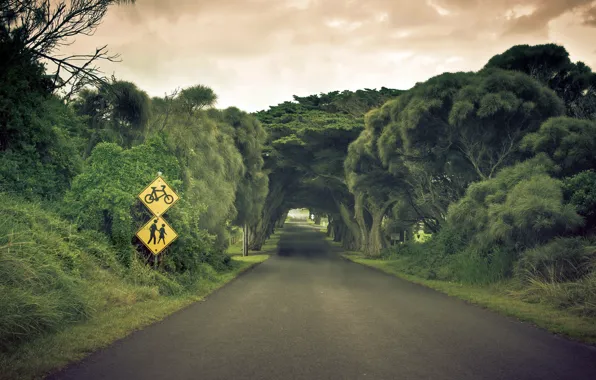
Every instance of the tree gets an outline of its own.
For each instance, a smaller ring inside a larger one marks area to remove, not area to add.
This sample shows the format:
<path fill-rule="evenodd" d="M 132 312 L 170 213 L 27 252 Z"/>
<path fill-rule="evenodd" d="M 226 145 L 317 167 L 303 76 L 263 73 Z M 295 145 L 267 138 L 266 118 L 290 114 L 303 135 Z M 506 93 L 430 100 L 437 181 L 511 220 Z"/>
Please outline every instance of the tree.
<path fill-rule="evenodd" d="M 191 115 L 195 112 L 214 105 L 217 100 L 217 96 L 210 87 L 202 85 L 198 85 L 185 88 L 176 96 L 177 103 L 183 111 Z"/>
<path fill-rule="evenodd" d="M 531 159 L 503 169 L 494 178 L 472 184 L 462 199 L 449 208 L 448 223 L 459 232 L 461 236 L 477 254 L 488 257 L 502 248 L 514 256 L 525 250 L 546 242 L 555 237 L 569 232 L 583 224 L 582 218 L 575 212 L 575 207 L 564 202 L 562 181 L 551 177 L 555 170 L 555 164 L 543 153 Z"/>
<path fill-rule="evenodd" d="M 526 135 L 521 143 L 522 148 L 530 152 L 534 155 L 544 152 L 559 166 L 559 171 L 558 176 L 561 177 L 573 175 L 585 170 L 596 169 L 596 157 L 594 153 L 596 150 L 596 122 L 566 117 L 556 117 L 548 120 L 543 123 L 538 131 Z"/>
<path fill-rule="evenodd" d="M 90 131 L 89 140 L 85 153 L 85 157 L 89 156 L 94 146 L 101 141 L 114 142 L 124 147 L 129 148 L 136 144 L 142 143 L 147 131 L 148 123 L 150 118 L 151 104 L 148 95 L 133 83 L 112 78 L 110 82 L 101 84 L 97 89 L 83 89 L 72 104 L 78 113 L 88 117 L 88 123 Z"/>
<path fill-rule="evenodd" d="M 547 44 L 531 46 L 527 45 L 516 45 L 510 48 L 506 51 L 491 58 L 485 66 L 485 68 L 498 68 L 523 72 L 545 84 L 551 83 L 554 78 L 568 68 L 571 63 L 569 58 L 569 54 L 564 47 L 554 44 Z"/>
<path fill-rule="evenodd" d="M 418 85 L 406 93 L 384 105 L 385 112 L 389 115 L 383 123 L 382 132 L 378 140 L 379 157 L 390 173 L 399 178 L 406 178 L 413 208 L 429 202 L 427 211 L 419 210 L 420 218 L 427 221 L 434 219 L 434 225 L 427 223 L 431 230 L 436 229 L 445 216 L 447 207 L 462 196 L 469 182 L 491 178 L 497 170 L 520 160 L 522 156 L 518 149 L 518 143 L 525 134 L 536 131 L 542 122 L 552 116 L 560 116 L 564 111 L 563 103 L 553 92 L 525 74 L 491 68 L 478 73 L 445 73 Z M 423 194 L 432 195 L 431 199 L 419 199 Z"/>
<path fill-rule="evenodd" d="M 234 107 L 230 107 L 222 112 L 211 112 L 218 115 L 221 120 L 230 125 L 233 138 L 237 148 L 242 156 L 245 169 L 244 175 L 237 185 L 235 204 L 237 214 L 232 223 L 242 227 L 249 225 L 253 234 L 259 221 L 268 192 L 268 185 L 269 179 L 264 169 L 263 148 L 267 135 L 261 124 L 252 116 Z M 254 243 L 253 248 L 259 245 Z"/>
<path fill-rule="evenodd" d="M 350 144 L 345 162 L 345 168 L 348 187 L 355 199 L 354 212 L 360 232 L 360 250 L 368 255 L 379 255 L 381 250 L 387 246 L 388 242 L 382 233 L 382 221 L 391 206 L 404 196 L 404 184 L 399 177 L 391 175 L 384 167 L 378 155 L 377 140 L 383 126 L 389 116 L 384 107 L 370 111 L 365 117 L 365 128 L 357 139 Z"/>
<path fill-rule="evenodd" d="M 268 213 L 282 218 L 289 208 L 300 207 L 315 209 L 322 214 L 327 214 L 329 219 L 328 232 L 336 241 L 341 241 L 346 248 L 357 249 L 361 246 L 359 228 L 354 215 L 354 198 L 348 189 L 344 171 L 344 161 L 347 154 L 349 144 L 357 138 L 364 125 L 363 115 L 370 109 L 381 105 L 388 99 L 402 92 L 398 90 L 382 88 L 380 90 L 338 91 L 305 97 L 294 96 L 295 102 L 285 102 L 256 114 L 269 133 L 269 147 L 266 167 L 270 172 L 270 189 L 267 204 L 279 204 L 277 211 Z M 275 220 L 264 224 L 272 226 Z"/>
<path fill-rule="evenodd" d="M 216 237 L 214 247 L 220 251 L 228 244 L 226 223 L 236 218 L 238 212 L 235 206 L 238 185 L 246 173 L 243 157 L 235 143 L 236 129 L 226 121 L 222 112 L 214 110 L 206 111 L 193 111 L 192 115 L 182 108 L 161 103 L 162 107 L 154 107 L 150 125 L 158 125 L 167 119 L 167 127 L 161 126 L 152 130 L 152 134 L 163 136 L 167 144 L 180 163 L 183 169 L 182 177 L 186 191 L 185 197 L 189 202 L 202 208 L 198 222 L 198 226 Z"/>
<path fill-rule="evenodd" d="M 596 227 L 596 172 L 593 170 L 586 170 L 572 176 L 563 179 L 565 201 L 574 206 L 578 214 L 584 217 L 585 223 L 581 232 L 584 236 L 593 232 Z"/>
<path fill-rule="evenodd" d="M 135 0 L 73 0 L 69 1 L 37 0 L 26 1 L 12 0 L 0 0 L 0 44 L 11 43 L 17 45 L 19 51 L 29 51 L 35 60 L 48 62 L 55 66 L 55 71 L 49 75 L 53 90 L 63 90 L 64 94 L 67 99 L 88 83 L 98 84 L 105 81 L 95 64 L 99 60 L 117 61 L 118 55 L 109 55 L 106 46 L 100 47 L 92 54 L 78 54 L 62 57 L 56 54 L 60 47 L 72 43 L 72 39 L 80 34 L 89 35 L 93 34 L 111 5 L 135 3 Z"/>
<path fill-rule="evenodd" d="M 533 45 L 516 45 L 501 54 L 492 57 L 486 65 L 484 69 L 495 68 L 518 71 L 528 74 L 554 90 L 565 103 L 567 116 L 592 119 L 596 117 L 596 74 L 592 73 L 591 69 L 582 62 L 572 63 L 568 53 L 564 47 L 555 44 Z"/>

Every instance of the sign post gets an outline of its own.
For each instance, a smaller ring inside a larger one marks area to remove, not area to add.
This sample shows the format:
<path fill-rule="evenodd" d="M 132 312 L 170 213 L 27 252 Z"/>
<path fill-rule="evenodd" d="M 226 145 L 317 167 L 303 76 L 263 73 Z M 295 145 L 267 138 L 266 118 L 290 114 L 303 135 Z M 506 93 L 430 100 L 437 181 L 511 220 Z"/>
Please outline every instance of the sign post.
<path fill-rule="evenodd" d="M 179 196 L 174 191 L 165 181 L 161 176 L 158 172 L 158 177 L 137 196 L 154 216 L 142 227 L 137 231 L 136 235 L 151 252 L 155 255 L 155 259 L 157 259 L 157 255 L 170 245 L 178 236 L 174 230 L 165 220 L 162 216 L 171 206 L 179 200 Z"/>

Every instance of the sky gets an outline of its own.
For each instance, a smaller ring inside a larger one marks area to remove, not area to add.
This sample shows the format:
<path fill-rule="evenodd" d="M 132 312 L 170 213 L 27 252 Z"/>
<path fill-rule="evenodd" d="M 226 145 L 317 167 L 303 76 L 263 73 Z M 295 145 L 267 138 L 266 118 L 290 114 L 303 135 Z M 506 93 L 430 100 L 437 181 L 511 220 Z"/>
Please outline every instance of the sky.
<path fill-rule="evenodd" d="M 93 36 L 81 36 L 62 52 L 87 53 L 107 44 L 110 52 L 120 54 L 122 61 L 117 63 L 103 62 L 99 66 L 106 75 L 133 82 L 152 96 L 162 96 L 176 89 L 198 84 L 210 86 L 218 96 L 217 108 L 233 106 L 252 112 L 292 99 L 293 95 L 304 96 L 323 92 L 385 87 L 407 89 L 440 73 L 478 70 L 493 56 L 517 44 L 537 44 L 553 42 L 565 46 L 573 61 L 582 61 L 596 69 L 596 1 L 588 0 L 137 0 L 136 4 L 112 7 Z"/>

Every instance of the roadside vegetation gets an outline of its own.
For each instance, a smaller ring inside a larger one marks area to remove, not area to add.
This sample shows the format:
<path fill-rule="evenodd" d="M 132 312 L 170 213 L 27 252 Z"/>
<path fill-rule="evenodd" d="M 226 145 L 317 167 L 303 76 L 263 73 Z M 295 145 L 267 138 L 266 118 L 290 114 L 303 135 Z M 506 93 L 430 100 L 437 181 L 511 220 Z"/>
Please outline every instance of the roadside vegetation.
<path fill-rule="evenodd" d="M 534 46 L 518 45 L 494 57 L 478 72 L 443 73 L 405 91 L 387 89 L 335 92 L 294 99 L 256 114 L 270 133 L 271 156 L 276 158 L 268 197 L 281 205 L 271 215 L 283 215 L 286 209 L 307 206 L 319 225 L 322 216 L 328 216 L 327 235 L 349 252 L 360 252 L 364 259 L 420 280 L 457 284 L 473 289 L 501 289 L 505 300 L 545 306 L 570 317 L 565 328 L 550 329 L 593 341 L 593 328 L 574 331 L 577 318 L 590 322 L 577 325 L 596 325 L 596 247 L 595 243 L 596 177 L 596 75 L 583 62 L 572 62 L 563 46 L 548 44 Z"/>
<path fill-rule="evenodd" d="M 11 223 L 0 223 L 0 234 L 7 238 L 0 250 L 0 304 L 2 308 L 0 315 L 0 379 L 27 379 L 38 378 L 113 342 L 186 306 L 201 299 L 252 266 L 266 260 L 275 250 L 278 238 L 274 236 L 259 254 L 246 257 L 232 257 L 225 267 L 218 270 L 207 262 L 198 263 L 193 272 L 177 272 L 155 269 L 134 258 L 128 268 L 120 263 L 117 250 L 105 234 L 89 230 L 80 230 L 54 213 L 43 208 L 41 204 L 6 196 L 1 215 L 9 215 Z"/>
<path fill-rule="evenodd" d="M 263 150 L 268 135 L 256 118 L 236 108 L 216 109 L 217 94 L 202 84 L 178 89 L 162 97 L 151 97 L 132 82 L 103 77 L 93 68 L 98 60 L 114 60 L 106 49 L 65 58 L 58 55 L 58 48 L 80 34 L 92 33 L 110 8 L 135 1 L 94 0 L 69 2 L 39 0 L 28 2 L 3 2 L 0 11 L 0 179 L 0 317 L 0 378 L 36 378 L 200 299 L 251 266 L 266 259 L 276 245 L 249 257 L 233 257 L 227 253 L 230 243 L 238 239 L 238 228 L 258 222 L 268 189 Z M 180 237 L 156 257 L 134 235 L 152 216 L 136 197 L 160 172 L 181 198 L 164 216 Z M 262 235 L 263 243 L 273 233 Z"/>
<path fill-rule="evenodd" d="M 274 252 L 276 231 L 282 227 L 290 209 L 307 208 L 314 225 L 326 225 L 326 234 L 336 243 L 398 273 L 436 284 L 457 284 L 468 289 L 498 289 L 499 299 L 547 307 L 570 317 L 552 330 L 565 331 L 576 321 L 596 321 L 596 75 L 584 63 L 571 61 L 565 48 L 556 45 L 516 46 L 494 57 L 478 72 L 443 73 L 405 91 L 387 88 L 335 92 L 295 98 L 251 115 L 236 108 L 216 109 L 217 94 L 202 84 L 177 89 L 161 97 L 151 97 L 135 84 L 115 77 L 105 78 L 93 68 L 96 60 L 115 58 L 101 48 L 96 54 L 59 58 L 57 48 L 79 34 L 92 33 L 111 6 L 133 6 L 134 1 L 94 0 L 61 7 L 62 2 L 38 0 L 30 2 L 3 2 L 0 14 L 0 202 L 0 364 L 9 375 L 24 378 L 57 367 L 198 299 L 264 257 L 251 255 Z M 156 258 L 134 235 L 152 217 L 136 196 L 160 172 L 182 199 L 164 215 L 180 237 Z M 250 257 L 238 257 L 240 228 L 249 229 Z M 593 333 L 585 329 L 568 335 L 593 340 Z"/>

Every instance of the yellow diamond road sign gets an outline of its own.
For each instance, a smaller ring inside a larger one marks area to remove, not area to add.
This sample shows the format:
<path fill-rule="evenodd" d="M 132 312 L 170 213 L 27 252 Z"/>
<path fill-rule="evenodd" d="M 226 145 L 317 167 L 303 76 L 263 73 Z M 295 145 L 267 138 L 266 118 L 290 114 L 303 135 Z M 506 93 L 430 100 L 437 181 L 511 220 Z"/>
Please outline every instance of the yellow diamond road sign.
<path fill-rule="evenodd" d="M 176 232 L 172 229 L 162 217 L 154 217 L 138 231 L 136 235 L 153 254 L 157 255 L 173 242 L 178 236 Z"/>
<path fill-rule="evenodd" d="M 166 212 L 173 204 L 179 200 L 179 197 L 160 175 L 145 189 L 138 196 L 145 205 L 155 216 L 159 216 Z"/>

